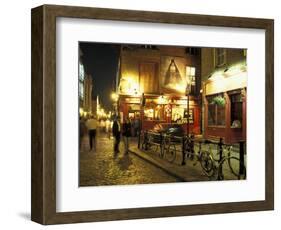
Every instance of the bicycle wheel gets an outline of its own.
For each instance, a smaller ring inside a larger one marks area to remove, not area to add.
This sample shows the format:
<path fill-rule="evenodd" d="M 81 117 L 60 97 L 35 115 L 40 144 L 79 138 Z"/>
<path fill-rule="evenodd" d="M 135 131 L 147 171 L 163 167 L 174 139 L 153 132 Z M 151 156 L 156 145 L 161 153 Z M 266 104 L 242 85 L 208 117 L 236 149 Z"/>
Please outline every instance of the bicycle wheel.
<path fill-rule="evenodd" d="M 168 161 L 172 163 L 173 162 L 175 161 L 176 157 L 176 146 L 173 144 L 169 144 L 168 148 L 167 148 L 165 153 L 165 157 Z"/>
<path fill-rule="evenodd" d="M 234 175 L 238 176 L 240 171 L 240 159 L 238 157 L 234 156 L 233 157 L 229 151 L 227 159 L 229 167 L 231 171 Z M 244 174 L 245 165 L 241 170 L 241 174 Z"/>
<path fill-rule="evenodd" d="M 230 170 L 231 173 L 238 179 L 246 179 L 246 168 L 244 164 L 243 163 L 241 170 L 240 167 L 240 159 L 236 157 L 232 157 L 234 156 L 230 157 L 227 157 L 228 166 Z"/>
<path fill-rule="evenodd" d="M 240 164 L 239 158 L 235 157 L 227 157 L 223 159 L 223 160 L 220 164 L 222 168 L 222 172 L 224 176 L 224 179 L 229 180 L 241 180 L 246 179 L 246 168 L 243 164 L 240 174 L 240 168 L 239 164 Z"/>
<path fill-rule="evenodd" d="M 204 151 L 203 151 L 199 154 L 201 155 L 199 161 L 200 159 L 200 163 L 204 173 L 206 175 L 209 177 L 212 177 L 213 176 L 215 171 L 214 166 L 214 161 L 208 152 Z"/>

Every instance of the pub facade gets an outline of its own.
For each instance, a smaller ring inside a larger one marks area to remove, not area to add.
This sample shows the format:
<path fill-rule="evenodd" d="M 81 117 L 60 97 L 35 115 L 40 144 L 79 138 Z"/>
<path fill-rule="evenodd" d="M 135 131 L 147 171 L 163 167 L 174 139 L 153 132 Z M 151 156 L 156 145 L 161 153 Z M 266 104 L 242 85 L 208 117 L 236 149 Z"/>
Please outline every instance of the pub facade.
<path fill-rule="evenodd" d="M 119 69 L 117 77 L 116 91 L 118 95 L 118 112 L 121 118 L 121 122 L 126 117 L 133 119 L 141 119 L 142 130 L 150 130 L 155 124 L 162 123 L 177 123 L 181 125 L 186 129 L 187 119 L 189 119 L 190 126 L 189 131 L 198 135 L 201 131 L 201 113 L 200 94 L 201 72 L 200 59 L 201 53 L 200 49 L 189 47 L 155 46 L 151 45 L 123 45 L 120 52 Z M 187 107 L 187 91 L 189 94 L 189 115 Z"/>
<path fill-rule="evenodd" d="M 246 141 L 246 134 L 247 92 L 247 75 L 246 50 L 240 49 L 207 48 L 206 48 L 201 48 L 202 56 L 201 66 L 202 76 L 202 112 L 203 118 L 202 122 L 203 136 L 207 139 L 214 139 L 223 138 L 224 142 L 229 144 L 241 141 Z"/>

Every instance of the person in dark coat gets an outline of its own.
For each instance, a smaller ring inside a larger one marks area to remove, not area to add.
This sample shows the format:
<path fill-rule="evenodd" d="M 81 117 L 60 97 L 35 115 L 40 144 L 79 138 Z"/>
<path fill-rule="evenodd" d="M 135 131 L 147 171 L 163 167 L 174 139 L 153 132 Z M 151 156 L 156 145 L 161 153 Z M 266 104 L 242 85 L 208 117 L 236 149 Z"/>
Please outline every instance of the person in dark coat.
<path fill-rule="evenodd" d="M 129 150 L 129 139 L 131 136 L 131 123 L 129 119 L 130 118 L 126 118 L 124 125 L 123 123 L 122 135 L 124 140 L 125 150 L 125 154 L 128 154 Z"/>
<path fill-rule="evenodd" d="M 85 123 L 85 121 L 80 115 L 79 120 L 79 148 L 81 152 L 82 148 L 82 142 L 85 132 L 86 128 Z"/>
<path fill-rule="evenodd" d="M 114 143 L 114 152 L 115 154 L 119 153 L 119 146 L 121 135 L 121 126 L 120 121 L 118 117 L 117 116 L 114 120 L 112 128 L 112 133 L 115 140 Z"/>
<path fill-rule="evenodd" d="M 98 122 L 95 116 L 91 115 L 89 119 L 86 122 L 86 126 L 88 130 L 89 140 L 90 151 L 91 150 L 92 150 L 94 146 L 94 150 L 96 151 L 96 132 L 98 124 Z"/>
<path fill-rule="evenodd" d="M 138 136 L 140 131 L 140 119 L 138 115 L 134 121 L 134 126 L 133 124 L 134 128 L 134 136 Z"/>

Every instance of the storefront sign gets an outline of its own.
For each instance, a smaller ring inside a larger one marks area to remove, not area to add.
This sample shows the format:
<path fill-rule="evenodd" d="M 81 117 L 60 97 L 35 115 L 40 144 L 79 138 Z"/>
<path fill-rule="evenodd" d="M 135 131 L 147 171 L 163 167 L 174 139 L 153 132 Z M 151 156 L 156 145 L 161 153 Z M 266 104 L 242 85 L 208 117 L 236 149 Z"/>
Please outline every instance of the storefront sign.
<path fill-rule="evenodd" d="M 139 104 L 140 104 L 140 98 L 127 98 L 125 99 L 126 103 Z"/>
<path fill-rule="evenodd" d="M 189 123 L 194 123 L 194 109 L 189 109 Z M 185 109 L 184 112 L 184 116 L 183 123 L 187 123 L 187 109 Z"/>
<path fill-rule="evenodd" d="M 131 111 L 135 111 L 135 110 L 139 111 L 140 109 L 140 105 L 138 104 L 133 104 L 129 106 L 129 110 Z"/>

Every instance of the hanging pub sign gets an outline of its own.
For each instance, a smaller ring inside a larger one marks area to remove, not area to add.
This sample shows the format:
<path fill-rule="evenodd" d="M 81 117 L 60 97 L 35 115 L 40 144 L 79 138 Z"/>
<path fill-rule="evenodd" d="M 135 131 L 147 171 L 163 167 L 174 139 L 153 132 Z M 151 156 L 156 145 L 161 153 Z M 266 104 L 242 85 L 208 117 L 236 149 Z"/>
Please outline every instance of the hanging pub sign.
<path fill-rule="evenodd" d="M 187 63 L 186 58 L 181 57 L 169 56 L 162 56 L 161 59 L 161 67 L 160 69 L 162 78 L 161 79 L 161 84 L 163 92 L 168 93 L 175 93 L 180 95 L 184 95 L 185 91 L 185 87 L 186 83 L 184 78 L 185 74 L 185 67 Z"/>

